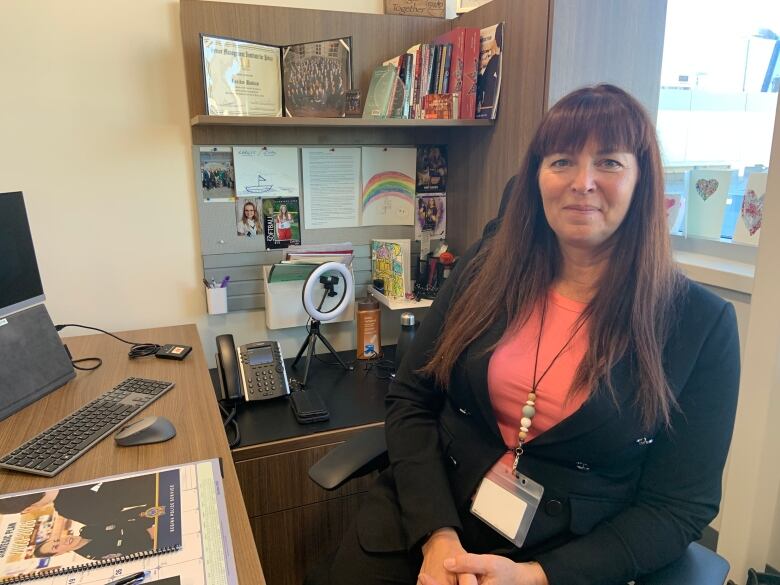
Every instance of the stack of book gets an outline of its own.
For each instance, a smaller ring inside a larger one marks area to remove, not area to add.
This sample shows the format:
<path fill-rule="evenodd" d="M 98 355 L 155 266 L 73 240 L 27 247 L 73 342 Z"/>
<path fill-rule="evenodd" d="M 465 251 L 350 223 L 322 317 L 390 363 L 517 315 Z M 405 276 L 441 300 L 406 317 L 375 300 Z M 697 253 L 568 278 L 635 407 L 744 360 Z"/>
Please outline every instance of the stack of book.
<path fill-rule="evenodd" d="M 338 262 L 351 267 L 354 252 L 352 244 L 348 242 L 340 244 L 328 244 L 290 247 L 285 255 L 284 260 L 272 266 L 268 275 L 268 283 L 301 280 L 306 280 L 316 267 L 327 262 Z"/>
<path fill-rule="evenodd" d="M 426 43 L 421 43 L 410 48 L 403 54 L 387 61 L 374 71 L 367 97 L 363 116 L 367 118 L 405 118 L 422 119 L 429 118 L 474 119 L 476 112 L 476 91 L 480 50 L 480 29 L 459 27 Z"/>

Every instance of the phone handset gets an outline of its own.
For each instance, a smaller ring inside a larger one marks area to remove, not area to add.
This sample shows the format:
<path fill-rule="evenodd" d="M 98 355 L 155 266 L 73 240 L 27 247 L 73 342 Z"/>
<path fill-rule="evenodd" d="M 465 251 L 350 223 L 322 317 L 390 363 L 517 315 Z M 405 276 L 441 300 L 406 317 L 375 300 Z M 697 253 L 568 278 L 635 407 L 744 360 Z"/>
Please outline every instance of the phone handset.
<path fill-rule="evenodd" d="M 227 399 L 264 400 L 291 394 L 279 343 L 272 341 L 262 341 L 241 345 L 236 349 L 232 335 L 219 335 L 217 339 L 217 361 L 222 389 L 222 397 Z"/>
<path fill-rule="evenodd" d="M 226 400 L 233 400 L 243 398 L 243 392 L 241 387 L 237 353 L 234 342 L 233 336 L 229 334 L 216 336 L 217 350 L 216 359 L 221 392 L 221 399 Z"/>

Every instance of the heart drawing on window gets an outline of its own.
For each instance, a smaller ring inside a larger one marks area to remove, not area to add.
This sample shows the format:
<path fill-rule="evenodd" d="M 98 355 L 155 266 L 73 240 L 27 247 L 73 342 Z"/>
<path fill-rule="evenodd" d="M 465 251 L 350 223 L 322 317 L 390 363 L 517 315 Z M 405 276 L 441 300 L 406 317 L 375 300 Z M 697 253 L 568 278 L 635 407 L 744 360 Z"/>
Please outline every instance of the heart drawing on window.
<path fill-rule="evenodd" d="M 695 183 L 696 190 L 703 200 L 705 201 L 716 192 L 719 186 L 718 180 L 714 179 L 700 179 Z"/>
<path fill-rule="evenodd" d="M 745 225 L 750 235 L 753 236 L 761 227 L 763 212 L 764 195 L 758 197 L 753 189 L 746 191 L 742 204 L 741 215 Z"/>

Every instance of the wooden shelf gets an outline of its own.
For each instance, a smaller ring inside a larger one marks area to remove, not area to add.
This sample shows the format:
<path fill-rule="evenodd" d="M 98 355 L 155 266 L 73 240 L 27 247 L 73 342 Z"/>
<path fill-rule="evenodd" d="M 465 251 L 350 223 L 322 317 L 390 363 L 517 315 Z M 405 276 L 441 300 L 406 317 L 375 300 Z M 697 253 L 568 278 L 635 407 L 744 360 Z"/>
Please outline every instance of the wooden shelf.
<path fill-rule="evenodd" d="M 392 310 L 407 310 L 425 308 L 429 307 L 433 304 L 433 300 L 429 299 L 422 299 L 418 301 L 402 299 L 392 299 L 387 297 L 369 285 L 366 292 L 381 304 Z"/>
<path fill-rule="evenodd" d="M 278 127 L 337 127 L 360 128 L 387 128 L 410 127 L 432 128 L 439 127 L 493 127 L 494 120 L 478 119 L 451 120 L 395 119 L 334 118 L 309 118 L 238 116 L 227 116 L 197 115 L 191 119 L 191 126 L 224 126 L 247 127 L 255 126 Z"/>

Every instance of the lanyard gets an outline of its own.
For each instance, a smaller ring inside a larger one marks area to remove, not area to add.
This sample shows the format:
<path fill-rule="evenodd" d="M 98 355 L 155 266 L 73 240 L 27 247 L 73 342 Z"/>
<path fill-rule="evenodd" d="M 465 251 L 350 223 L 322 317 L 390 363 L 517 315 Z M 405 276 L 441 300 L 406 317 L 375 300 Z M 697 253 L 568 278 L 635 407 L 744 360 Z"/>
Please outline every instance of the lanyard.
<path fill-rule="evenodd" d="M 540 322 L 539 331 L 535 356 L 531 391 L 528 395 L 526 403 L 522 408 L 523 417 L 521 418 L 520 429 L 518 433 L 518 445 L 514 450 L 515 456 L 512 468 L 513 473 L 517 474 L 517 469 L 520 457 L 523 453 L 523 445 L 530 429 L 532 425 L 532 421 L 536 413 L 536 409 L 535 405 L 538 387 L 542 380 L 551 369 L 558 359 L 569 346 L 586 321 L 582 318 L 567 340 L 542 373 L 537 380 L 537 374 L 539 355 L 544 324 L 547 310 L 549 292 L 544 300 Z"/>

